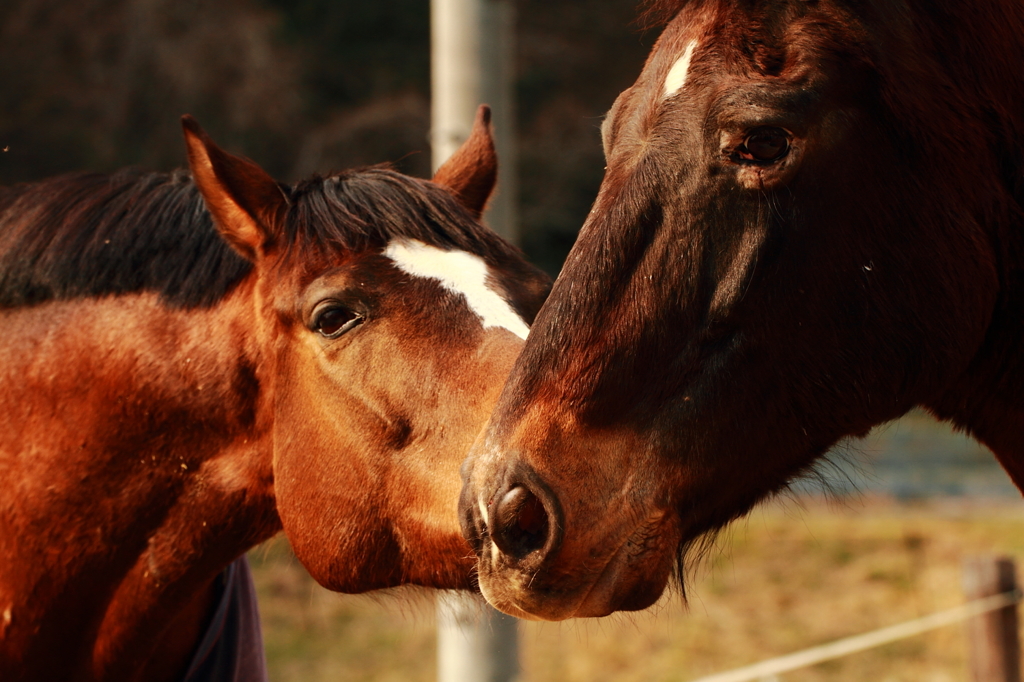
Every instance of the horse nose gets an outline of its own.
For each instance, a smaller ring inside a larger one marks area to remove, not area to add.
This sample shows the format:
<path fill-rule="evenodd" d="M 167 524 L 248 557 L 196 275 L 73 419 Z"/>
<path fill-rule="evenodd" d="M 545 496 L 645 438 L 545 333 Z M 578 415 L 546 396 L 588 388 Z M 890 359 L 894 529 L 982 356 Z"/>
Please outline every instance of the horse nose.
<path fill-rule="evenodd" d="M 529 564 L 538 563 L 556 550 L 561 541 L 563 523 L 558 499 L 530 468 L 520 464 L 504 471 L 491 480 L 496 483 L 489 494 L 470 484 L 468 473 L 464 471 L 465 482 L 460 499 L 460 521 L 463 534 L 477 555 L 483 559 L 488 538 L 506 559 L 518 563 L 528 559 Z"/>
<path fill-rule="evenodd" d="M 516 561 L 521 561 L 529 557 L 532 562 L 542 560 L 556 549 L 560 536 L 561 520 L 556 498 L 551 494 L 547 487 L 538 481 L 525 481 L 521 480 L 498 490 L 491 500 L 488 511 L 491 522 L 490 538 L 501 553 Z"/>

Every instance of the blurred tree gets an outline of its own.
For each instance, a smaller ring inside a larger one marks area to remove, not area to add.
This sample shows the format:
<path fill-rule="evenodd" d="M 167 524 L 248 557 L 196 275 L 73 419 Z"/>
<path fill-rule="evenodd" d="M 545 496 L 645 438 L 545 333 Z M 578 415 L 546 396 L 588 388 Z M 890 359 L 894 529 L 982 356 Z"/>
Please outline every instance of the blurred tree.
<path fill-rule="evenodd" d="M 599 126 L 618 94 L 634 82 L 653 43 L 653 35 L 641 35 L 634 24 L 638 3 L 634 0 L 579 0 L 572 2 L 552 2 L 548 0 L 520 0 L 518 42 L 519 70 L 520 194 L 524 249 L 535 263 L 556 275 L 588 213 L 603 175 L 604 163 Z"/>
<path fill-rule="evenodd" d="M 384 0 L 376 2 L 346 2 L 335 0 L 264 0 L 265 4 L 280 13 L 282 19 L 279 33 L 284 40 L 303 51 L 303 90 L 313 111 L 323 112 L 339 106 L 356 105 L 379 96 L 405 90 L 411 90 L 429 96 L 429 0 Z"/>
<path fill-rule="evenodd" d="M 429 0 L 217 0 L 3 0 L 0 4 L 0 150 L 0 183 L 27 181 L 75 169 L 111 170 L 127 164 L 167 170 L 185 162 L 177 117 L 186 112 L 194 114 L 222 145 L 256 159 L 275 176 L 288 180 L 347 167 L 390 161 L 409 174 L 429 174 Z M 635 79 L 651 44 L 633 28 L 636 0 L 576 0 L 559 4 L 544 0 L 519 0 L 518 87 L 523 231 L 527 253 L 546 269 L 557 271 L 595 195 L 604 168 L 598 131 L 601 117 L 618 93 Z"/>
<path fill-rule="evenodd" d="M 29 180 L 76 168 L 112 169 L 129 163 L 156 168 L 176 167 L 184 161 L 178 116 L 192 112 L 226 145 L 245 148 L 249 155 L 278 160 L 290 127 L 294 126 L 299 102 L 294 86 L 297 59 L 272 39 L 277 16 L 247 0 L 222 0 L 213 4 L 196 0 L 5 0 L 0 11 L 0 134 L 10 150 L 0 158 L 0 181 Z"/>
<path fill-rule="evenodd" d="M 305 176 L 312 172 L 390 161 L 407 173 L 423 176 L 430 174 L 429 141 L 429 0 L 381 0 L 374 2 L 327 0 L 263 0 L 265 5 L 274 9 L 282 17 L 278 35 L 301 59 L 301 76 L 297 85 L 302 95 L 306 130 L 303 144 L 290 169 L 293 177 Z"/>

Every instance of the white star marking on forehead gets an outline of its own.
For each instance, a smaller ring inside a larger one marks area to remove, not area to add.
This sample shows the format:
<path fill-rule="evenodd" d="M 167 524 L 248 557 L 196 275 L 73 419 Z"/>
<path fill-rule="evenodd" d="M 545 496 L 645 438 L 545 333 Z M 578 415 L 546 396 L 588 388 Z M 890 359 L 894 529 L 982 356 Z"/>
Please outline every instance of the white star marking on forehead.
<path fill-rule="evenodd" d="M 697 45 L 697 40 L 692 40 L 688 44 L 682 56 L 674 63 L 669 72 L 664 84 L 664 98 L 668 98 L 674 95 L 685 85 L 693 53 Z"/>
<path fill-rule="evenodd" d="M 530 329 L 504 298 L 487 285 L 488 268 L 485 262 L 477 256 L 459 250 L 447 251 L 428 245 L 416 240 L 396 239 L 389 243 L 383 254 L 394 262 L 399 269 L 411 275 L 438 280 L 444 289 L 464 295 L 470 309 L 480 317 L 484 328 L 499 327 L 506 329 L 522 339 L 527 337 Z"/>

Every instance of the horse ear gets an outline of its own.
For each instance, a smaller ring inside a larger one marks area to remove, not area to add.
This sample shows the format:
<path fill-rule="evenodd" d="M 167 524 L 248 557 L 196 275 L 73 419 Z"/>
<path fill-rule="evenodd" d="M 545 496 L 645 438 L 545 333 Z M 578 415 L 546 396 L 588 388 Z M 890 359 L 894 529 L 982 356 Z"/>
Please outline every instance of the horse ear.
<path fill-rule="evenodd" d="M 481 216 L 494 189 L 497 179 L 497 156 L 492 134 L 491 111 L 487 105 L 481 105 L 478 109 L 470 137 L 462 145 L 450 158 L 442 164 L 433 177 L 433 182 L 450 190 L 460 202 L 477 217 Z"/>
<path fill-rule="evenodd" d="M 181 119 L 187 146 L 190 169 L 218 229 L 223 238 L 242 255 L 254 262 L 264 253 L 273 239 L 275 228 L 288 206 L 288 199 L 276 181 L 252 161 L 227 153 L 214 143 L 193 117 L 186 115 Z"/>

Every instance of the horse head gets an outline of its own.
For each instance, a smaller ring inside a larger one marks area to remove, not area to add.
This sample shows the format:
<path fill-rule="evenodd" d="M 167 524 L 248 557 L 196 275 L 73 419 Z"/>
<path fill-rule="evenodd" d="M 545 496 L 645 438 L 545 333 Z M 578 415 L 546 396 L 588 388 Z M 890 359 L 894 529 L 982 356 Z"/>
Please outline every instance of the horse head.
<path fill-rule="evenodd" d="M 658 598 L 690 546 L 792 481 L 841 438 L 860 434 L 921 404 L 971 430 L 994 449 L 1019 484 L 1024 480 L 1024 442 L 1005 427 L 1024 418 L 1024 366 L 1012 356 L 1022 337 L 1022 238 L 1024 81 L 1006 66 L 1024 56 L 1024 12 L 1000 2 L 968 3 L 940 10 L 885 2 L 850 3 L 840 0 L 699 0 L 656 3 L 673 15 L 635 84 L 620 95 L 602 126 L 608 168 L 598 197 L 499 400 L 487 429 L 464 466 L 463 527 L 478 553 L 481 590 L 495 606 L 517 616 L 556 619 L 644 608 Z"/>
<path fill-rule="evenodd" d="M 485 421 L 547 289 L 547 278 L 526 263 L 515 249 L 477 223 L 495 183 L 496 163 L 487 109 L 482 107 L 472 136 L 430 182 L 409 178 L 382 167 L 309 180 L 289 188 L 276 182 L 254 163 L 222 151 L 188 116 L 183 120 L 192 172 L 222 237 L 253 264 L 251 310 L 238 318 L 258 360 L 239 377 L 260 392 L 253 419 L 272 445 L 272 491 L 281 523 L 299 559 L 322 585 L 335 590 L 355 592 L 407 583 L 449 588 L 469 587 L 473 561 L 457 526 L 458 466 Z"/>

